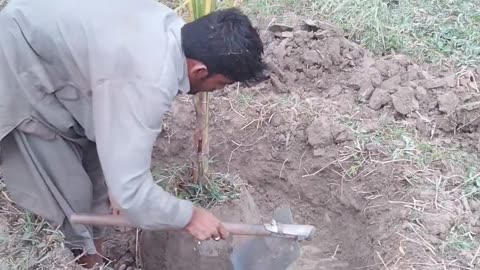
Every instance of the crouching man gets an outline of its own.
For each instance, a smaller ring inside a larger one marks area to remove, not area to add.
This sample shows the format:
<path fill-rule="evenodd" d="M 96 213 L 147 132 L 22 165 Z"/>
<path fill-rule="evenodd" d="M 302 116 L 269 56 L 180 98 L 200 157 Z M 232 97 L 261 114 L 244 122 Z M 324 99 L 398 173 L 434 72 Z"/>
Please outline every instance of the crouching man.
<path fill-rule="evenodd" d="M 170 9 L 154 0 L 45 0 L 41 1 L 13 0 L 0 12 L 0 151 L 5 184 L 15 202 L 19 205 L 59 226 L 66 237 L 68 247 L 77 253 L 85 253 L 79 262 L 90 268 L 102 262 L 100 254 L 104 230 L 99 227 L 71 224 L 68 218 L 73 213 L 107 214 L 110 210 L 109 194 L 133 225 L 152 230 L 168 227 L 183 228 L 198 240 L 227 238 L 228 233 L 217 218 L 205 210 L 193 206 L 191 202 L 175 198 L 154 183 L 150 170 L 151 154 L 155 140 L 161 130 L 162 117 L 178 94 L 193 94 L 212 91 L 236 82 L 255 82 L 262 79 L 265 65 L 262 61 L 263 47 L 257 32 L 247 17 L 236 9 L 221 10 L 187 24 Z"/>

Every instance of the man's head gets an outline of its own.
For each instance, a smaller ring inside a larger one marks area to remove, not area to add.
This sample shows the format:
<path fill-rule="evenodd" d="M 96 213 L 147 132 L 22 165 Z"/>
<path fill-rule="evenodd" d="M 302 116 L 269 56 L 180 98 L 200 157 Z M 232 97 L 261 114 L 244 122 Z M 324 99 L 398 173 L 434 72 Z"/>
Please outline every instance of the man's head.
<path fill-rule="evenodd" d="M 182 29 L 182 46 L 187 59 L 188 70 L 191 90 L 188 94 L 195 94 L 201 92 L 208 92 L 225 87 L 227 85 L 237 82 L 258 82 L 264 79 L 265 64 L 262 59 L 263 49 L 263 45 L 257 31 L 252 25 L 247 16 L 237 9 L 232 8 L 216 11 L 185 25 Z"/>

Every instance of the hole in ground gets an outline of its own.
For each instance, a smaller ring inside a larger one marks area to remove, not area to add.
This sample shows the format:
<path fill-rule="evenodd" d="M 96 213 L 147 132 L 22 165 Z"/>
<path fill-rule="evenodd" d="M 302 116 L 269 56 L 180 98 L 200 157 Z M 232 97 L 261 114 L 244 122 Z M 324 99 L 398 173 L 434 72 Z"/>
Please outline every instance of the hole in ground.
<path fill-rule="evenodd" d="M 296 270 L 321 270 L 325 269 L 336 270 L 348 270 L 363 267 L 374 264 L 373 239 L 370 232 L 375 232 L 375 225 L 370 225 L 360 210 L 355 207 L 356 202 L 344 196 L 337 197 L 338 191 L 332 191 L 335 187 L 320 184 L 320 178 L 324 183 L 331 182 L 340 182 L 334 180 L 328 181 L 329 176 L 324 174 L 311 179 L 303 179 L 293 184 L 288 184 L 277 179 L 259 184 L 253 184 L 255 190 L 254 194 L 255 202 L 260 209 L 263 217 L 268 217 L 278 205 L 289 204 L 294 214 L 294 221 L 298 224 L 309 224 L 317 227 L 315 238 L 310 242 L 302 242 L 303 256 L 299 259 Z"/>
<path fill-rule="evenodd" d="M 303 255 L 297 260 L 295 270 L 348 270 L 365 267 L 374 264 L 373 240 L 370 232 L 374 232 L 375 228 L 370 225 L 362 213 L 355 207 L 356 203 L 345 197 L 338 198 L 335 191 L 330 190 L 330 185 L 318 186 L 318 179 L 306 179 L 294 185 L 282 180 L 274 179 L 263 179 L 261 183 L 253 184 L 252 194 L 261 219 L 265 222 L 269 222 L 276 207 L 288 204 L 292 209 L 295 224 L 308 224 L 313 225 L 317 228 L 315 238 L 311 241 L 306 241 L 301 243 Z M 231 243 L 225 245 L 205 242 L 196 247 L 196 242 L 187 234 L 155 232 L 144 232 L 140 239 L 144 269 L 148 270 L 159 269 L 174 270 L 190 269 L 194 266 L 198 269 L 213 269 L 230 270 L 234 269 L 230 264 Z M 249 199 L 243 199 L 235 205 L 221 205 L 221 213 L 213 212 L 222 219 L 234 222 L 251 222 L 247 216 L 254 215 L 250 212 Z M 325 180 L 325 175 L 320 178 Z"/>

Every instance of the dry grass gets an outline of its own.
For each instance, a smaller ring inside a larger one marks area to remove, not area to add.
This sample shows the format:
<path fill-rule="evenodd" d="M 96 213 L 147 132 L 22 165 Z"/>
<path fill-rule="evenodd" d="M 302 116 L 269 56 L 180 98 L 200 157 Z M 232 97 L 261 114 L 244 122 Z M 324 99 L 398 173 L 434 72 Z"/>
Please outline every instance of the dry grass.
<path fill-rule="evenodd" d="M 166 168 L 153 168 L 153 175 L 156 182 L 158 184 L 167 191 L 179 198 L 189 200 L 195 204 L 208 209 L 212 208 L 222 203 L 238 198 L 239 192 L 239 183 L 235 177 L 227 174 L 214 173 L 210 173 L 210 183 L 206 184 L 196 184 L 191 181 L 192 177 L 192 167 L 188 165 L 183 165 Z"/>
<path fill-rule="evenodd" d="M 401 249 L 403 254 L 400 259 L 395 265 L 411 258 L 420 257 L 428 258 L 438 266 L 458 267 L 462 269 L 476 269 L 480 264 L 474 259 L 479 256 L 473 257 L 480 248 L 480 242 L 477 235 L 472 231 L 472 217 L 475 215 L 469 205 L 480 198 L 480 175 L 478 171 L 480 160 L 478 156 L 472 153 L 468 153 L 453 145 L 443 146 L 416 134 L 415 130 L 401 122 L 385 123 L 380 122 L 379 127 L 373 132 L 369 133 L 362 131 L 363 121 L 341 116 L 338 120 L 351 128 L 355 135 L 355 141 L 350 145 L 344 147 L 339 159 L 327 165 L 334 165 L 342 170 L 337 173 L 342 177 L 342 181 L 355 181 L 361 177 L 364 181 L 368 181 L 368 176 L 374 172 L 377 165 L 395 163 L 396 173 L 387 178 L 388 183 L 404 183 L 405 190 L 412 190 L 403 195 L 401 201 L 388 201 L 394 205 L 402 205 L 410 210 L 408 227 L 396 232 L 400 237 L 418 247 L 422 247 L 425 254 L 419 253 L 419 249 L 410 247 L 404 244 Z M 440 238 L 442 245 L 430 243 L 432 232 L 419 221 L 423 215 L 429 213 L 433 213 L 450 216 L 457 221 L 445 238 Z M 370 211 L 382 205 L 367 206 Z M 381 195 L 366 199 L 371 200 L 378 199 Z M 461 212 L 459 212 L 455 205 L 460 205 Z M 423 191 L 422 200 L 417 198 Z M 450 257 L 450 263 L 446 262 Z"/>
<path fill-rule="evenodd" d="M 49 225 L 46 221 L 16 207 L 9 198 L 4 186 L 0 181 L 0 191 L 2 194 L 0 200 L 0 269 L 16 270 L 37 269 L 73 269 L 73 256 L 63 245 L 63 236 L 59 231 Z"/>
<path fill-rule="evenodd" d="M 230 89 L 229 94 L 225 97 L 217 98 L 219 102 L 228 102 L 230 108 L 244 123 L 240 130 L 247 130 L 251 131 L 249 136 L 254 136 L 260 128 L 271 124 L 274 117 L 280 118 L 282 122 L 288 124 L 291 130 L 295 130 L 299 125 L 306 125 L 310 123 L 321 114 L 324 109 L 321 100 L 296 94 L 277 96 L 264 91 L 264 85 L 258 85 L 245 92 L 240 92 L 240 87 L 238 84 L 235 89 Z"/>

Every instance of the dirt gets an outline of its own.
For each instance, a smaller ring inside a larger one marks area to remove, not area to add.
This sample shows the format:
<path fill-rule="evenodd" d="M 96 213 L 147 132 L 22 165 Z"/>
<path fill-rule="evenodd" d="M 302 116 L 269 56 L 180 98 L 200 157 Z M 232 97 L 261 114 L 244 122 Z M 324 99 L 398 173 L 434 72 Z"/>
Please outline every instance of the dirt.
<path fill-rule="evenodd" d="M 450 91 L 443 94 L 438 97 L 439 111 L 444 113 L 447 114 L 451 114 L 455 112 L 456 108 L 459 103 L 459 99 L 455 93 L 451 91 Z"/>
<path fill-rule="evenodd" d="M 313 26 L 272 26 L 262 33 L 266 47 L 266 57 L 271 73 L 271 79 L 250 89 L 240 85 L 213 95 L 211 102 L 211 153 L 214 157 L 212 171 L 238 174 L 252 186 L 251 193 L 263 217 L 269 217 L 277 205 L 288 204 L 292 207 L 296 222 L 316 225 L 319 232 L 312 242 L 303 243 L 304 254 L 299 261 L 296 269 L 385 269 L 385 264 L 391 269 L 473 269 L 471 262 L 475 255 L 475 250 L 459 252 L 448 247 L 452 232 L 465 216 L 464 206 L 453 191 L 436 194 L 434 186 L 413 187 L 404 178 L 415 168 L 407 163 L 388 161 L 388 147 L 379 143 L 359 144 L 358 129 L 362 136 L 373 136 L 389 126 L 401 123 L 426 141 L 446 147 L 457 147 L 476 154 L 479 150 L 480 105 L 478 92 L 470 86 L 472 78 L 455 78 L 452 71 L 442 67 L 419 65 L 404 55 L 391 55 L 379 58 L 341 36 L 333 26 L 320 24 Z M 181 98 L 176 103 L 167 122 L 168 129 L 159 140 L 154 154 L 156 167 L 187 163 L 193 152 L 190 145 L 194 122 L 194 113 L 188 98 Z M 345 172 L 346 167 L 355 168 L 357 162 L 356 149 L 363 154 L 383 157 L 386 161 L 366 162 L 358 165 L 357 171 L 349 174 Z M 442 175 L 452 177 L 447 168 L 440 167 L 419 175 L 422 179 Z M 468 222 L 471 232 L 479 231 L 480 224 L 477 217 Z M 476 200 L 471 199 L 468 204 L 475 204 Z M 472 213 L 478 210 L 470 206 Z M 404 141 L 396 142 L 403 147 Z"/>
<path fill-rule="evenodd" d="M 373 92 L 368 104 L 369 107 L 375 110 L 379 110 L 389 103 L 389 102 L 391 98 L 387 90 L 381 89 L 382 88 L 378 88 L 373 91 Z"/>
<path fill-rule="evenodd" d="M 306 132 L 309 144 L 316 148 L 317 147 L 326 146 L 330 145 L 334 143 L 334 139 L 333 137 L 331 124 L 329 119 L 320 117 L 313 122 L 307 129 Z"/>
<path fill-rule="evenodd" d="M 303 254 L 297 264 L 298 270 L 403 269 L 478 269 L 480 263 L 477 248 L 480 241 L 480 197 L 466 195 L 475 185 L 477 171 L 465 175 L 470 165 L 452 165 L 449 160 L 464 159 L 468 153 L 478 154 L 480 150 L 480 94 L 475 83 L 479 79 L 478 69 L 454 76 L 455 72 L 447 67 L 416 63 L 404 55 L 391 55 L 376 57 L 358 45 L 344 38 L 341 31 L 331 24 L 307 20 L 297 26 L 273 25 L 261 32 L 265 45 L 265 56 L 270 68 L 270 80 L 249 88 L 241 84 L 213 94 L 210 106 L 210 154 L 212 158 L 211 171 L 224 175 L 235 174 L 248 183 L 250 193 L 263 221 L 268 221 L 276 207 L 287 204 L 293 209 L 295 223 L 317 226 L 316 238 L 302 244 Z M 141 262 L 147 269 L 200 269 L 204 266 L 217 269 L 229 269 L 227 256 L 231 243 L 195 250 L 188 236 L 141 232 L 140 243 L 133 232 L 122 234 L 115 232 L 106 245 L 107 255 L 112 259 L 124 258 L 132 265 L 138 264 L 138 249 L 160 252 Z M 165 128 L 156 145 L 152 167 L 164 168 L 189 163 L 193 153 L 191 137 L 195 123 L 194 110 L 189 97 L 179 97 L 165 123 Z M 226 204 L 217 209 L 226 221 L 235 221 L 256 211 Z M 445 157 L 443 153 L 460 154 L 454 157 Z"/>
<path fill-rule="evenodd" d="M 216 242 L 211 240 L 199 243 L 186 233 L 172 232 L 163 232 L 143 232 L 140 239 L 142 244 L 142 266 L 146 269 L 171 269 L 184 270 L 197 269 L 201 270 L 214 269 L 223 269 L 234 270 L 233 266 L 230 260 L 230 255 L 232 247 L 249 239 L 248 237 L 236 236 L 232 236 L 226 241 L 222 241 Z M 213 213 L 218 217 L 233 223 L 247 223 L 256 224 L 261 220 L 260 215 L 252 198 L 245 187 L 240 190 L 239 199 L 226 203 L 212 209 Z"/>
<path fill-rule="evenodd" d="M 415 96 L 415 93 L 413 88 L 409 87 L 400 87 L 392 96 L 392 102 L 394 107 L 397 112 L 403 115 L 406 115 L 418 110 L 419 108 L 419 104 Z"/>

